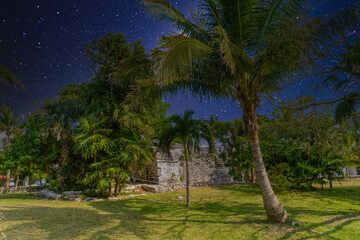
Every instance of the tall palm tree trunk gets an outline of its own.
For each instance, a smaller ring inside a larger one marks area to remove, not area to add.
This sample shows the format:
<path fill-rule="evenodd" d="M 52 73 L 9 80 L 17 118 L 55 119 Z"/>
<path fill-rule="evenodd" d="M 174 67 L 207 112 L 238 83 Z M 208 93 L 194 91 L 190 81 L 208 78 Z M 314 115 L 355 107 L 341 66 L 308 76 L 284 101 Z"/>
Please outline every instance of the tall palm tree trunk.
<path fill-rule="evenodd" d="M 7 194 L 8 192 L 10 178 L 10 174 L 11 172 L 9 168 L 7 171 L 6 180 L 3 192 L 3 194 Z"/>
<path fill-rule="evenodd" d="M 259 185 L 260 189 L 263 199 L 264 206 L 269 220 L 282 223 L 286 223 L 288 220 L 287 212 L 276 196 L 271 186 L 264 164 L 260 147 L 258 133 L 260 126 L 258 117 L 256 113 L 246 113 L 244 110 L 244 119 L 247 129 L 249 133 L 251 147 L 254 160 L 254 164 L 256 173 L 256 178 Z"/>
<path fill-rule="evenodd" d="M 15 189 L 19 188 L 18 187 L 19 181 L 20 170 L 20 166 L 18 164 L 17 169 L 17 173 L 15 185 Z"/>
<path fill-rule="evenodd" d="M 190 200 L 190 187 L 189 170 L 188 162 L 189 158 L 189 151 L 187 147 L 187 143 L 185 141 L 184 147 L 184 151 L 186 167 L 186 185 L 187 201 L 187 205 L 189 208 L 191 203 Z"/>
<path fill-rule="evenodd" d="M 186 160 L 186 184 L 187 200 L 187 206 L 190 207 L 190 186 L 189 171 L 188 162 L 188 158 L 186 155 L 185 159 L 186 157 L 185 162 Z"/>

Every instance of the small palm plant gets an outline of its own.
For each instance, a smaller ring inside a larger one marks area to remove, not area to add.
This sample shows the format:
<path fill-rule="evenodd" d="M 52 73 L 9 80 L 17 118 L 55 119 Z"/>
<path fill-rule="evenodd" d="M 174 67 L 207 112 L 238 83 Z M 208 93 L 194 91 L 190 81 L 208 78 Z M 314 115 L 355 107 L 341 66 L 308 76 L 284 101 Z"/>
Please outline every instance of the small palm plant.
<path fill-rule="evenodd" d="M 164 129 L 161 135 L 159 145 L 160 150 L 170 155 L 170 151 L 171 145 L 175 139 L 180 139 L 183 145 L 184 149 L 184 155 L 186 166 L 186 182 L 187 202 L 187 206 L 190 207 L 190 190 L 189 167 L 189 160 L 191 160 L 191 150 L 200 150 L 200 138 L 205 139 L 208 143 L 210 152 L 214 150 L 214 144 L 210 133 L 209 132 L 206 124 L 199 120 L 193 119 L 194 111 L 185 111 L 184 115 L 182 116 L 176 114 L 169 116 L 169 121 L 171 125 Z"/>
<path fill-rule="evenodd" d="M 92 114 L 88 116 L 80 119 L 80 123 L 78 128 L 76 129 L 74 137 L 75 146 L 74 147 L 75 151 L 82 155 L 86 159 L 93 159 L 95 163 L 91 165 L 95 170 L 92 175 L 92 179 L 98 180 L 100 172 L 99 167 L 97 162 L 99 154 L 109 149 L 114 143 L 110 137 L 110 135 L 114 130 L 105 127 L 106 119 L 102 118 L 98 119 Z"/>

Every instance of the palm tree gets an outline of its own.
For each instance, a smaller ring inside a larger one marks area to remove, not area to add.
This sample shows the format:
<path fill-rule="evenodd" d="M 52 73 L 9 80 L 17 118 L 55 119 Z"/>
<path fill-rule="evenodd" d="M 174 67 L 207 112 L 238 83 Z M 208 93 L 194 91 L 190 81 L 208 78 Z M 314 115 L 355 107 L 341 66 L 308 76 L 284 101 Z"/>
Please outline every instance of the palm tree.
<path fill-rule="evenodd" d="M 47 116 L 50 123 L 53 124 L 53 132 L 58 142 L 60 142 L 62 150 L 62 157 L 59 163 L 59 168 L 60 181 L 61 189 L 63 190 L 65 186 L 66 174 L 60 169 L 70 162 L 71 155 L 73 146 L 72 133 L 72 126 L 78 117 L 83 112 L 83 108 L 81 104 L 73 97 L 69 98 L 66 96 L 61 96 L 61 98 L 54 101 L 46 101 L 44 108 L 47 113 Z"/>
<path fill-rule="evenodd" d="M 79 127 L 75 129 L 74 140 L 75 144 L 74 149 L 86 159 L 92 158 L 96 166 L 98 158 L 100 153 L 105 151 L 115 144 L 110 137 L 110 135 L 114 130 L 105 127 L 106 119 L 104 118 L 97 119 L 93 114 L 89 115 L 89 116 L 81 118 L 80 119 Z M 99 177 L 99 171 L 95 168 L 95 177 L 97 181 Z M 110 188 L 110 195 L 111 193 L 111 186 Z"/>
<path fill-rule="evenodd" d="M 0 131 L 4 131 L 6 136 L 4 137 L 3 142 L 5 144 L 9 146 L 10 146 L 10 140 L 12 136 L 16 134 L 21 132 L 21 129 L 17 126 L 19 118 L 15 116 L 15 115 L 8 106 L 4 105 L 0 107 Z M 9 168 L 7 171 L 6 181 L 3 193 L 8 193 L 8 189 L 11 171 Z M 19 174 L 19 169 L 17 169 L 17 174 Z"/>
<path fill-rule="evenodd" d="M 160 138 L 159 147 L 163 152 L 170 154 L 171 145 L 176 138 L 180 139 L 183 145 L 184 149 L 184 154 L 186 166 L 186 182 L 187 202 L 187 206 L 190 207 L 190 190 L 189 167 L 189 160 L 191 160 L 191 153 L 192 149 L 196 150 L 200 150 L 199 144 L 200 142 L 200 138 L 204 138 L 208 142 L 209 146 L 209 151 L 215 150 L 214 149 L 213 139 L 209 132 L 206 124 L 199 120 L 193 119 L 194 111 L 185 111 L 184 115 L 182 116 L 175 114 L 170 116 L 169 119 L 171 125 L 163 130 Z"/>
<path fill-rule="evenodd" d="M 81 154 L 85 158 L 93 158 L 96 163 L 96 156 L 100 151 L 104 151 L 110 148 L 113 144 L 109 136 L 113 130 L 104 127 L 105 122 L 106 124 L 106 119 L 102 119 L 98 120 L 94 115 L 90 115 L 85 118 L 81 118 L 79 126 L 76 131 L 74 138 L 75 144 L 75 150 Z"/>
<path fill-rule="evenodd" d="M 0 82 L 11 86 L 15 88 L 18 86 L 23 87 L 23 85 L 19 79 L 8 69 L 5 67 L 1 65 L 0 66 Z"/>
<path fill-rule="evenodd" d="M 286 211 L 276 196 L 272 188 L 265 168 L 259 143 L 259 135 L 260 124 L 257 111 L 261 106 L 261 96 L 270 94 L 279 89 L 281 83 L 289 77 L 302 66 L 303 61 L 302 56 L 310 47 L 311 33 L 310 24 L 305 24 L 308 17 L 304 14 L 300 14 L 305 0 L 202 0 L 193 17 L 193 21 L 188 20 L 167 0 L 146 0 L 142 2 L 151 13 L 159 19 L 170 22 L 180 33 L 174 33 L 162 37 L 159 42 L 159 47 L 154 50 L 153 63 L 155 78 L 150 81 L 139 81 L 138 90 L 143 87 L 152 88 L 160 92 L 166 92 L 175 93 L 174 89 L 190 90 L 202 96 L 228 97 L 237 102 L 243 111 L 243 117 L 250 139 L 256 172 L 256 177 L 259 184 L 268 218 L 277 222 L 284 222 L 288 220 Z"/>

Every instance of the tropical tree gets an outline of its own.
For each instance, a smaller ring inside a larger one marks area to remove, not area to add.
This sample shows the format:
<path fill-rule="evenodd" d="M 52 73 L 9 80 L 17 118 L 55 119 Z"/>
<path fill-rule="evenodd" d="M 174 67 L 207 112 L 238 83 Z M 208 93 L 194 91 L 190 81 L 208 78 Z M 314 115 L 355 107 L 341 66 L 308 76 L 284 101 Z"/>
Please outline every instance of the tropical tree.
<path fill-rule="evenodd" d="M 73 138 L 75 143 L 74 150 L 86 159 L 92 158 L 94 163 L 96 163 L 101 153 L 109 149 L 114 143 L 110 136 L 114 129 L 106 128 L 106 118 L 98 119 L 93 115 L 88 115 L 90 116 L 80 118 L 79 125 L 75 130 Z M 99 174 L 94 174 L 96 182 L 99 178 Z"/>
<path fill-rule="evenodd" d="M 209 132 L 206 124 L 199 120 L 193 118 L 194 111 L 185 111 L 184 115 L 182 116 L 176 114 L 169 116 L 169 121 L 171 125 L 164 129 L 161 135 L 159 145 L 160 150 L 170 155 L 170 151 L 172 143 L 175 139 L 179 139 L 183 145 L 184 151 L 184 155 L 186 167 L 186 182 L 187 202 L 187 206 L 190 207 L 190 190 L 189 167 L 189 162 L 191 159 L 191 154 L 192 150 L 200 151 L 200 146 L 199 146 L 201 138 L 205 139 L 208 143 L 210 152 L 214 150 L 214 145 L 213 138 Z"/>
<path fill-rule="evenodd" d="M 17 126 L 19 119 L 20 118 L 15 116 L 15 115 L 8 106 L 4 105 L 0 107 L 0 131 L 4 131 L 5 132 L 5 136 L 3 140 L 2 141 L 4 145 L 10 145 L 10 138 L 16 134 L 21 132 L 21 129 Z M 11 171 L 12 170 L 8 169 L 7 172 L 5 185 L 3 193 L 8 193 L 8 189 Z M 18 175 L 19 171 L 17 171 Z"/>
<path fill-rule="evenodd" d="M 48 120 L 53 127 L 53 131 L 54 135 L 61 145 L 62 151 L 61 150 L 62 156 L 60 163 L 59 161 L 59 166 L 60 184 L 62 191 L 65 186 L 65 182 L 67 179 L 69 174 L 64 167 L 70 163 L 72 152 L 73 145 L 72 134 L 72 126 L 83 111 L 83 107 L 76 97 L 72 97 L 68 95 L 64 95 L 57 99 L 52 102 L 50 101 L 46 101 L 44 108 L 47 113 Z"/>
<path fill-rule="evenodd" d="M 259 141 L 259 134 L 260 124 L 257 111 L 261 106 L 261 96 L 269 94 L 279 89 L 281 83 L 289 77 L 303 65 L 303 55 L 311 46 L 312 29 L 306 24 L 307 16 L 301 12 L 305 0 L 284 0 L 272 1 L 248 0 L 244 1 L 234 0 L 202 0 L 193 17 L 194 21 L 190 21 L 167 0 L 146 0 L 142 1 L 152 15 L 159 19 L 170 22 L 180 33 L 175 33 L 162 37 L 153 55 L 153 66 L 156 77 L 152 82 L 160 92 L 173 91 L 174 86 L 197 93 L 203 96 L 208 95 L 219 97 L 230 97 L 240 105 L 243 111 L 243 117 L 252 148 L 257 180 L 262 194 L 267 215 L 269 219 L 278 222 L 284 222 L 288 220 L 286 211 L 274 193 L 267 175 L 262 156 Z M 149 88 L 149 81 L 144 81 L 138 85 Z"/>

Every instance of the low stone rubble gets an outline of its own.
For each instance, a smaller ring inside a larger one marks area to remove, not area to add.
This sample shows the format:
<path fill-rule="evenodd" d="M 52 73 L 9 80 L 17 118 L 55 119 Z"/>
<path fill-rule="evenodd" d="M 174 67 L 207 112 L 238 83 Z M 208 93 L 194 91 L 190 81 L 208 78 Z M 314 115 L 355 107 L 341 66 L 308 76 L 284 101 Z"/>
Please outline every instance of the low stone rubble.
<path fill-rule="evenodd" d="M 67 201 L 75 201 L 79 202 L 83 200 L 81 199 L 82 191 L 66 191 L 64 192 L 63 192 L 61 196 L 62 200 Z"/>
<path fill-rule="evenodd" d="M 61 200 L 62 195 L 54 192 L 55 191 L 51 191 L 47 189 L 42 189 L 44 190 L 41 190 L 34 194 L 35 197 L 37 198 L 49 200 Z"/>
<path fill-rule="evenodd" d="M 37 198 L 51 200 L 55 200 L 85 202 L 93 202 L 109 200 L 116 200 L 129 198 L 134 197 L 147 195 L 157 193 L 172 191 L 180 190 L 185 189 L 186 186 L 185 183 L 173 183 L 175 184 L 163 185 L 157 185 L 143 184 L 129 185 L 125 187 L 123 191 L 124 195 L 105 198 L 93 197 L 83 197 L 86 195 L 81 191 L 67 191 L 60 194 L 44 189 L 38 192 L 34 196 Z M 226 181 L 224 182 L 199 182 L 191 183 L 192 187 L 198 187 L 220 185 L 245 184 L 255 184 L 257 183 L 252 183 L 233 181 Z"/>

